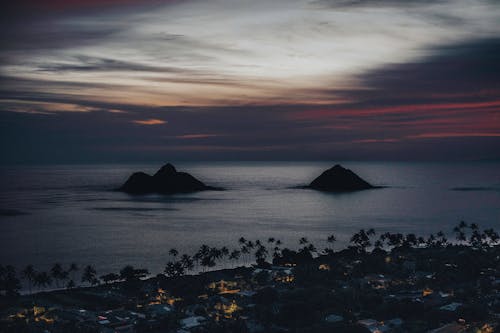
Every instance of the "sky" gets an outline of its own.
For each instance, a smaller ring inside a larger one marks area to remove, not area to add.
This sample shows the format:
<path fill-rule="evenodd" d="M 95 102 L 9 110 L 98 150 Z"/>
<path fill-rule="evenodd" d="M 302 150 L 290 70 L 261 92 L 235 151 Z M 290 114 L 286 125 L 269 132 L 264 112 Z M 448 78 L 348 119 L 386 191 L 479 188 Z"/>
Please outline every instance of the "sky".
<path fill-rule="evenodd" d="M 405 0 L 99 0 L 19 0 L 6 6 L 0 15 L 0 105 L 1 163 L 39 163 L 202 160 L 500 160 L 500 0 Z"/>

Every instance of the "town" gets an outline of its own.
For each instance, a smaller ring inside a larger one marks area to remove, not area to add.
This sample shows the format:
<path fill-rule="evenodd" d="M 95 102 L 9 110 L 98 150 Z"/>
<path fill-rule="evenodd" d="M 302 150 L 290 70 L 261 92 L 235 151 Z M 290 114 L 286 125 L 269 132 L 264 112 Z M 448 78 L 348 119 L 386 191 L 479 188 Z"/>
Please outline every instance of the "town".
<path fill-rule="evenodd" d="M 413 234 L 385 233 L 378 235 L 373 229 L 361 230 L 351 237 L 349 248 L 334 251 L 335 236 L 331 234 L 326 241 L 329 246 L 319 250 L 305 238 L 300 239 L 298 248 L 292 250 L 283 247 L 281 241 L 271 238 L 264 241 L 252 241 L 240 238 L 236 249 L 214 248 L 205 245 L 193 256 L 179 254 L 175 249 L 171 250 L 173 260 L 167 264 L 163 273 L 153 276 L 145 269 L 126 266 L 119 272 L 98 277 L 92 266 L 83 267 L 79 276 L 84 285 L 76 286 L 78 266 L 74 264 L 66 270 L 58 263 L 48 272 L 36 272 L 32 265 L 17 273 L 12 266 L 0 266 L 0 332 L 68 332 L 130 333 L 265 332 L 457 332 L 491 333 L 500 328 L 500 237 L 493 229 L 481 230 L 478 225 L 461 222 L 453 231 L 453 241 L 442 232 L 423 238 Z M 235 268 L 216 269 L 221 261 L 233 262 Z M 20 295 L 21 278 L 30 291 Z M 43 291 L 49 285 L 57 286 L 56 290 Z M 243 261 L 249 262 L 255 260 L 253 265 L 238 265 Z"/>

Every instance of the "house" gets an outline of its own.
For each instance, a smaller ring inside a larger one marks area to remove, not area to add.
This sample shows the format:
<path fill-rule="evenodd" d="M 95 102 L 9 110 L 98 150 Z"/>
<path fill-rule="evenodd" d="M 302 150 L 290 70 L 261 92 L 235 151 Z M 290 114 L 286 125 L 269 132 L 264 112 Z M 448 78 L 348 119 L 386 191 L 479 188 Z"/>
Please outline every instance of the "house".
<path fill-rule="evenodd" d="M 243 297 L 251 297 L 255 295 L 256 293 L 255 291 L 249 290 L 241 290 L 243 291 L 239 291 L 237 294 Z"/>
<path fill-rule="evenodd" d="M 335 323 L 343 321 L 345 319 L 342 316 L 333 314 L 329 314 L 331 315 L 326 316 L 325 321 L 329 323 Z"/>
<path fill-rule="evenodd" d="M 463 305 L 462 303 L 454 302 L 440 307 L 439 309 L 442 310 L 447 311 L 451 311 L 453 312 L 457 310 L 457 308 L 461 307 Z"/>
<path fill-rule="evenodd" d="M 457 323 L 451 323 L 430 331 L 427 333 L 461 333 L 466 331 L 466 328 L 463 326 Z"/>
<path fill-rule="evenodd" d="M 180 324 L 184 329 L 188 329 L 200 326 L 205 322 L 206 318 L 201 316 L 190 316 L 192 317 L 187 317 L 183 319 L 180 320 Z"/>
<path fill-rule="evenodd" d="M 362 326 L 369 330 L 369 331 L 373 333 L 377 332 L 379 323 L 377 320 L 371 319 L 362 319 L 357 322 L 357 324 Z"/>
<path fill-rule="evenodd" d="M 369 319 L 359 320 L 357 323 L 362 326 L 369 330 L 369 331 L 373 333 L 377 333 L 390 332 L 398 328 L 403 324 L 403 320 L 399 318 L 395 318 L 384 322 L 379 322 L 373 319 Z"/>
<path fill-rule="evenodd" d="M 163 317 L 171 313 L 173 310 L 171 306 L 164 304 L 151 304 L 146 307 L 144 311 L 152 318 Z"/>

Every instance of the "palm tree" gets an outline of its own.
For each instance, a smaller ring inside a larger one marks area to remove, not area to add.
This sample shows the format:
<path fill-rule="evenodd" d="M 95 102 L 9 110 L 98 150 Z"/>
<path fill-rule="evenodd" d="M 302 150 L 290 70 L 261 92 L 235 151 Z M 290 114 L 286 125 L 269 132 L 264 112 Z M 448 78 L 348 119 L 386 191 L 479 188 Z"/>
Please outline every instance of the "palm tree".
<path fill-rule="evenodd" d="M 466 234 L 464 230 L 465 229 L 461 227 L 461 223 L 459 226 L 454 227 L 454 229 L 453 230 L 456 235 L 456 239 L 461 243 L 462 243 L 467 240 Z"/>
<path fill-rule="evenodd" d="M 387 241 L 388 246 L 398 247 L 402 246 L 404 242 L 404 238 L 403 234 L 399 233 L 390 233 L 388 232 L 384 234 L 384 236 Z"/>
<path fill-rule="evenodd" d="M 483 243 L 482 236 L 481 238 L 481 233 L 476 229 L 475 228 L 471 235 L 469 241 L 470 245 L 474 247 L 482 247 Z"/>
<path fill-rule="evenodd" d="M 73 262 L 74 263 L 71 263 L 68 269 L 68 273 L 69 273 L 74 284 L 74 281 L 76 281 L 75 275 L 79 268 L 77 264 Z"/>
<path fill-rule="evenodd" d="M 52 283 L 52 279 L 48 273 L 46 272 L 40 272 L 36 274 L 34 280 L 34 285 L 38 287 L 39 290 L 43 289 L 51 285 Z"/>
<path fill-rule="evenodd" d="M 411 233 L 407 234 L 403 242 L 403 246 L 404 245 L 409 247 L 416 246 L 418 242 L 417 241 L 417 237 L 415 234 Z"/>
<path fill-rule="evenodd" d="M 281 250 L 279 246 L 275 246 L 273 250 L 273 259 L 277 259 L 278 258 L 281 256 Z"/>
<path fill-rule="evenodd" d="M 164 272 L 167 277 L 172 277 L 176 276 L 176 271 L 174 262 L 168 262 L 165 267 Z"/>
<path fill-rule="evenodd" d="M 215 247 L 211 248 L 209 255 L 212 259 L 214 261 L 214 265 L 210 267 L 212 267 L 215 266 L 216 262 L 224 257 L 224 253 L 227 249 L 228 248 L 224 249 L 224 248 L 219 249 Z"/>
<path fill-rule="evenodd" d="M 200 264 L 201 264 L 202 259 L 206 256 L 207 256 L 210 250 L 210 248 L 208 245 L 204 244 L 200 246 L 200 247 L 196 254 L 193 257 L 194 261 L 197 265 Z"/>
<path fill-rule="evenodd" d="M 216 260 L 222 258 L 223 255 L 223 251 L 214 247 L 212 248 L 211 248 L 207 246 L 203 249 L 202 249 L 200 258 L 201 258 L 200 263 L 202 267 L 203 265 L 203 271 L 205 271 L 205 267 L 210 268 L 210 267 L 214 267 L 216 264 Z"/>
<path fill-rule="evenodd" d="M 314 247 L 314 243 L 313 245 L 312 243 L 308 245 L 307 248 L 309 252 L 313 253 L 317 253 L 317 250 L 315 246 Z"/>
<path fill-rule="evenodd" d="M 16 271 L 14 266 L 8 265 L 4 267 L 0 265 L 0 291 L 4 291 L 6 296 L 11 297 L 17 296 L 18 292 L 21 287 L 20 282 L 16 275 Z"/>
<path fill-rule="evenodd" d="M 120 278 L 128 282 L 140 280 L 142 278 L 146 277 L 149 273 L 150 272 L 146 269 L 137 269 L 130 265 L 126 266 L 120 270 Z"/>
<path fill-rule="evenodd" d="M 441 247 L 447 244 L 448 242 L 448 241 L 443 231 L 439 231 L 437 234 L 437 237 L 439 237 L 437 243 L 438 246 Z"/>
<path fill-rule="evenodd" d="M 185 254 L 181 257 L 180 261 L 184 269 L 188 271 L 194 269 L 194 262 L 190 255 Z"/>
<path fill-rule="evenodd" d="M 50 272 L 52 277 L 55 281 L 57 289 L 58 287 L 59 289 L 59 281 L 63 281 L 67 279 L 68 277 L 68 272 L 63 269 L 61 264 L 57 263 L 55 263 L 51 269 Z"/>
<path fill-rule="evenodd" d="M 261 245 L 260 245 L 256 251 L 255 253 L 255 257 L 257 262 L 262 261 L 263 261 L 266 259 L 268 252 L 267 248 L 265 246 Z"/>
<path fill-rule="evenodd" d="M 119 275 L 115 273 L 111 273 L 104 275 L 99 278 L 107 285 L 112 282 L 118 281 L 120 279 L 120 275 Z"/>
<path fill-rule="evenodd" d="M 229 253 L 229 249 L 225 246 L 223 246 L 220 250 L 222 257 L 228 256 L 230 252 Z"/>
<path fill-rule="evenodd" d="M 76 287 L 76 285 L 73 279 L 70 279 L 67 284 L 66 287 L 68 289 L 72 289 Z"/>
<path fill-rule="evenodd" d="M 426 242 L 428 247 L 435 245 L 435 242 L 436 238 L 435 238 L 434 234 L 430 234 Z"/>
<path fill-rule="evenodd" d="M 497 244 L 500 239 L 500 235 L 493 229 L 492 228 L 488 229 L 485 229 L 484 232 L 484 238 L 489 240 L 485 241 L 489 244 L 487 245 L 493 245 Z"/>
<path fill-rule="evenodd" d="M 174 248 L 173 248 L 169 250 L 169 254 L 174 257 L 175 257 L 177 256 L 179 252 Z"/>
<path fill-rule="evenodd" d="M 229 256 L 229 260 L 234 260 L 235 262 L 239 259 L 241 255 L 241 251 L 237 250 L 233 250 L 230 254 Z M 233 266 L 234 268 L 234 263 Z"/>
<path fill-rule="evenodd" d="M 168 262 L 164 270 L 166 276 L 169 277 L 178 277 L 184 275 L 185 271 L 183 264 L 179 261 L 175 262 Z"/>
<path fill-rule="evenodd" d="M 331 235 L 327 237 L 327 242 L 330 244 L 332 244 L 332 254 L 334 251 L 334 244 L 337 240 L 335 235 L 333 234 L 331 234 Z"/>
<path fill-rule="evenodd" d="M 83 273 L 81 279 L 82 282 L 87 282 L 91 285 L 93 286 L 99 283 L 99 281 L 97 278 L 97 274 L 96 270 L 93 266 L 89 265 L 88 265 L 84 268 Z"/>
<path fill-rule="evenodd" d="M 33 283 L 37 274 L 37 273 L 34 268 L 31 264 L 27 266 L 21 272 L 21 277 L 27 281 L 28 283 L 29 293 L 32 294 L 32 289 Z"/>
<path fill-rule="evenodd" d="M 366 252 L 366 248 L 370 247 L 371 245 L 370 239 L 370 235 L 373 235 L 374 233 L 373 229 L 366 231 L 364 229 L 360 229 L 358 233 L 354 234 L 351 238 L 350 241 L 359 252 Z"/>
<path fill-rule="evenodd" d="M 245 257 L 245 261 L 248 261 L 249 259 L 248 257 L 250 252 L 249 248 L 245 245 L 243 246 L 242 246 L 240 251 L 241 251 L 242 254 L 246 255 Z"/>

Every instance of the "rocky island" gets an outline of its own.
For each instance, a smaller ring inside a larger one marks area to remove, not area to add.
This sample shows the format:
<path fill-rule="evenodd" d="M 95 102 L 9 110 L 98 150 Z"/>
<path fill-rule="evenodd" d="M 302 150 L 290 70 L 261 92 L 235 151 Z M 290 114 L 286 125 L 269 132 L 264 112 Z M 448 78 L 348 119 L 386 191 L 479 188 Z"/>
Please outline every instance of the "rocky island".
<path fill-rule="evenodd" d="M 161 168 L 152 176 L 142 172 L 133 173 L 123 185 L 117 190 L 132 194 L 138 194 L 159 193 L 164 194 L 187 193 L 208 190 L 222 190 L 219 188 L 205 185 L 205 184 L 186 172 L 178 172 L 172 164 L 168 163 Z"/>
<path fill-rule="evenodd" d="M 371 189 L 376 188 L 361 178 L 350 170 L 345 168 L 338 164 L 333 167 L 325 171 L 319 176 L 311 182 L 307 188 L 323 191 L 332 192 L 347 192 Z"/>

